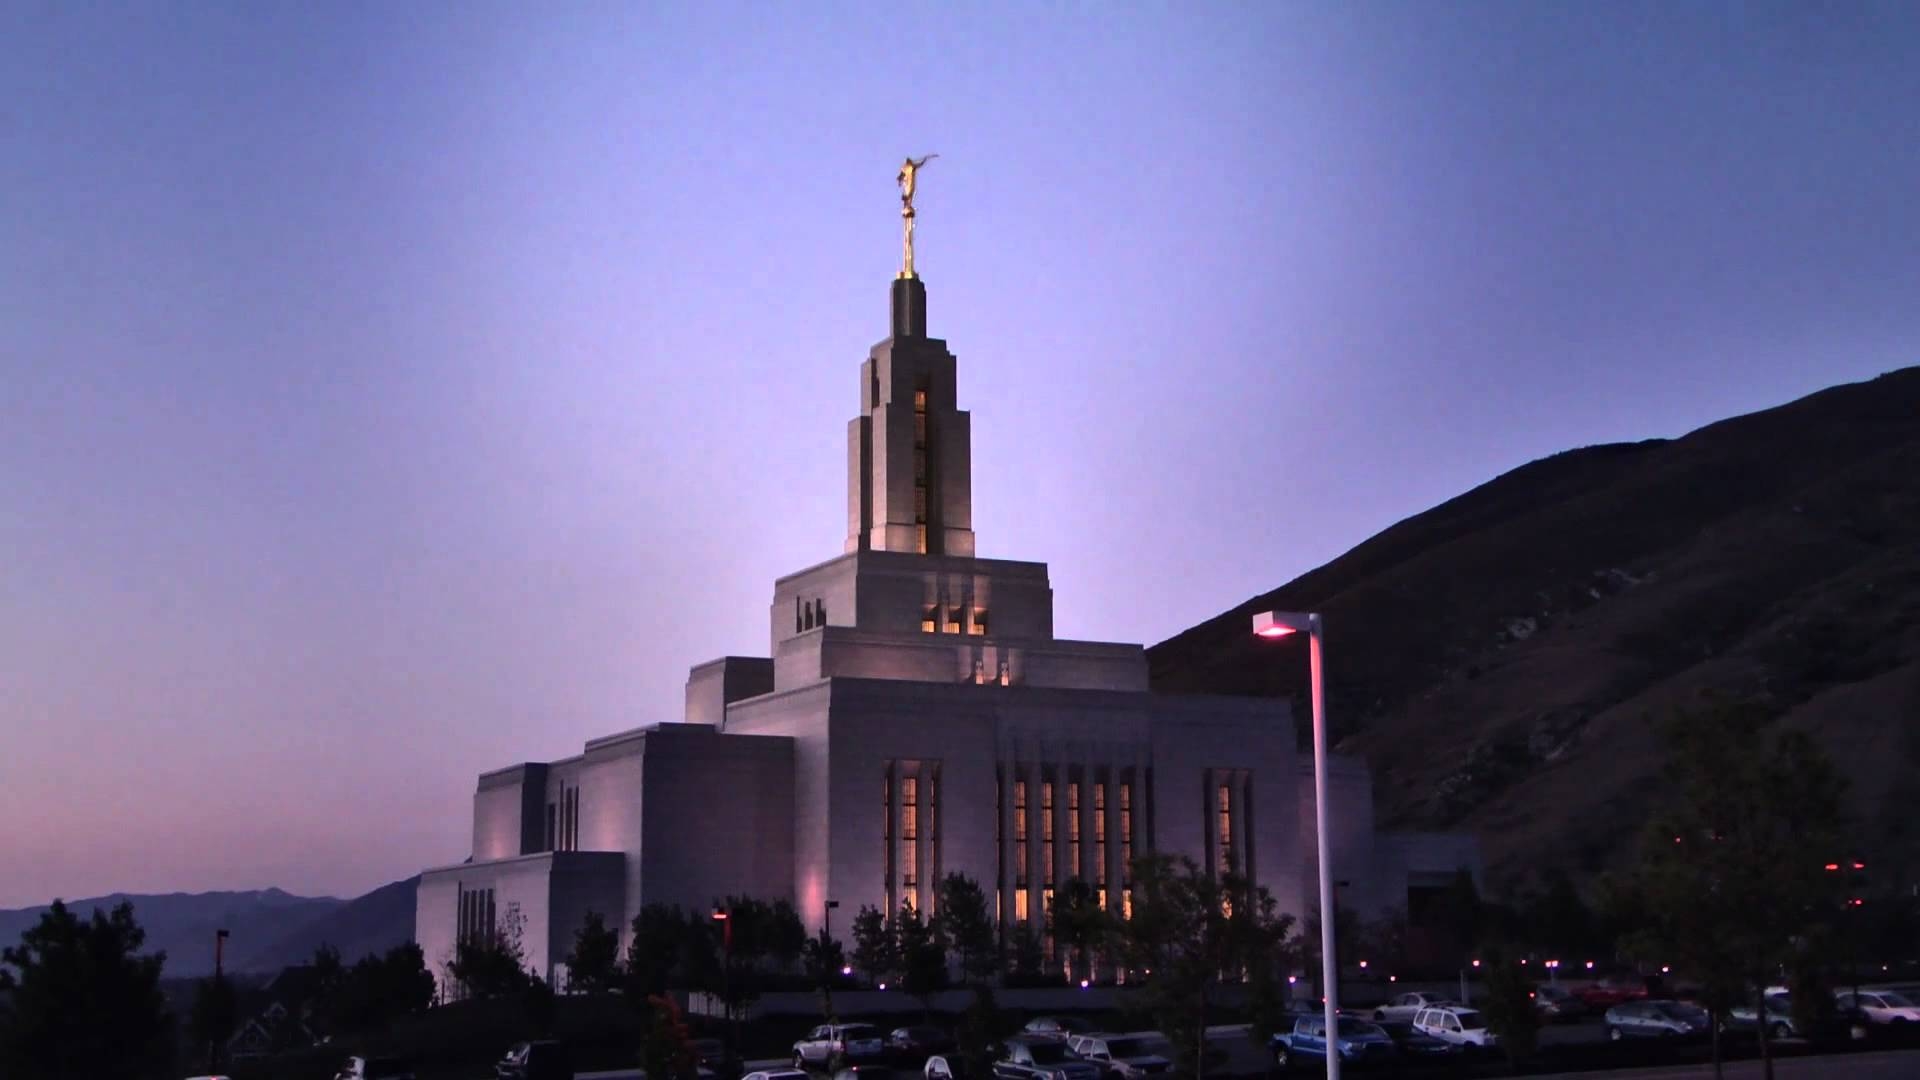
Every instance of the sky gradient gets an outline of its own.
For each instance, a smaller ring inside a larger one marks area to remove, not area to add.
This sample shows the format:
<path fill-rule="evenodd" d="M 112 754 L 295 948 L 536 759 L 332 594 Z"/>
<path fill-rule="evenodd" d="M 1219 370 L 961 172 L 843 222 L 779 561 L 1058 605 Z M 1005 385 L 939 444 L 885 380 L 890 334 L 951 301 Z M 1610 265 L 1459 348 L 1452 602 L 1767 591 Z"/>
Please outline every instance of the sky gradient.
<path fill-rule="evenodd" d="M 922 175 L 917 238 L 932 327 L 959 355 L 961 407 L 973 410 L 975 521 L 982 555 L 1050 561 L 1062 636 L 1153 642 L 1327 560 L 1386 526 L 1530 459 L 1577 445 L 1660 436 L 1920 361 L 1920 5 L 1192 4 L 1183 5 L 79 4 L 0 0 L 0 907 L 99 893 L 268 887 L 345 896 L 467 855 L 475 773 L 576 752 L 585 738 L 679 717 L 687 667 L 722 654 L 765 654 L 772 579 L 841 551 L 847 421 L 858 410 L 858 361 L 883 334 L 899 239 L 894 171 L 902 154 L 941 153 Z"/>

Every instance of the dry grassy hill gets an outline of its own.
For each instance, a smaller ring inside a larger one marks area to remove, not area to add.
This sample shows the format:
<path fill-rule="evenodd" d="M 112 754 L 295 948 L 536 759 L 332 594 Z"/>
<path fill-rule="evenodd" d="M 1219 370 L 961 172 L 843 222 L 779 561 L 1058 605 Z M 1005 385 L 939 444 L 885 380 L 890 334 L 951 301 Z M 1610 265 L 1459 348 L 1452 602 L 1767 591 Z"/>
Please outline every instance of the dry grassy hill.
<path fill-rule="evenodd" d="M 1330 720 L 1336 742 L 1374 765 L 1383 820 L 1397 825 L 1467 827 L 1479 832 L 1495 879 L 1512 882 L 1545 865 L 1591 872 L 1622 856 L 1658 790 L 1659 748 L 1650 721 L 1706 694 L 1768 702 L 1785 724 L 1812 730 L 1853 780 L 1864 845 L 1916 849 L 1912 815 L 1920 785 L 1920 368 L 1909 368 L 1703 428 L 1679 439 L 1575 449 L 1522 467 L 1381 533 L 1328 564 L 1150 649 L 1156 690 L 1295 696 L 1304 716 L 1306 664 L 1248 636 L 1248 614 L 1271 607 L 1326 613 Z"/>

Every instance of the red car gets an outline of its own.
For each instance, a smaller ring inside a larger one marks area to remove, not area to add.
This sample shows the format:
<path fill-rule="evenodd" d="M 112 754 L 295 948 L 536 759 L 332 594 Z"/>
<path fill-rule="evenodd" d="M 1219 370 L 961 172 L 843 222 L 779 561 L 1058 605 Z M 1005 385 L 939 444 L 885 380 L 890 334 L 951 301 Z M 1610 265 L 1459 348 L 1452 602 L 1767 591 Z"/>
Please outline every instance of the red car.
<path fill-rule="evenodd" d="M 1643 981 L 1636 980 L 1608 978 L 1573 992 L 1590 1011 L 1602 1011 L 1627 1001 L 1647 998 L 1648 993 Z"/>

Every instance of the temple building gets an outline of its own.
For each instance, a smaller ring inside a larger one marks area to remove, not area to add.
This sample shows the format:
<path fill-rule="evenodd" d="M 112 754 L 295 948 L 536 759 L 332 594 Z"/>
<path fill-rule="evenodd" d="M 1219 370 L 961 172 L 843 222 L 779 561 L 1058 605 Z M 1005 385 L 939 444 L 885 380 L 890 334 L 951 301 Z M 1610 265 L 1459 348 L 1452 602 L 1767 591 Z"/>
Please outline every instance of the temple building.
<path fill-rule="evenodd" d="M 1311 757 L 1297 754 L 1293 715 L 1283 700 L 1151 694 L 1142 645 L 1058 638 L 1046 564 L 979 557 L 973 514 L 969 413 L 961 408 L 957 357 L 928 332 L 926 286 L 908 269 L 891 284 L 891 332 L 859 365 L 859 414 L 847 425 L 848 501 L 844 552 L 773 583 L 766 657 L 727 656 L 691 668 L 681 717 L 590 740 L 573 757 L 509 765 L 477 778 L 470 860 L 425 871 L 417 893 L 417 939 L 437 973 L 461 936 L 513 924 L 530 967 L 562 986 L 564 956 L 587 911 L 599 912 L 623 933 L 644 903 L 663 902 L 699 909 L 727 895 L 791 899 L 812 931 L 837 901 L 842 936 L 859 906 L 930 908 L 941 876 L 962 871 L 982 883 L 1000 926 L 1043 925 L 1053 889 L 1077 877 L 1125 913 L 1132 857 L 1152 850 L 1188 856 L 1207 868 L 1240 867 L 1293 914 L 1308 911 L 1315 875 Z M 1337 758 L 1332 773 L 1334 865 L 1342 904 L 1370 917 L 1479 868 L 1477 849 L 1467 835 L 1376 833 L 1370 775 L 1359 759 Z"/>

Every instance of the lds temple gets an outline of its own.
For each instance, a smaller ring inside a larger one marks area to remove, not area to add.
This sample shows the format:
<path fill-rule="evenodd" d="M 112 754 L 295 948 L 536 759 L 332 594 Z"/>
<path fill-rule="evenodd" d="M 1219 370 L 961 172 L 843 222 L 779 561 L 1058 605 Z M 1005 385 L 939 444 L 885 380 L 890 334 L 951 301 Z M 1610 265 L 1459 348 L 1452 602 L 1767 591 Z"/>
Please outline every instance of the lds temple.
<path fill-rule="evenodd" d="M 1080 878 L 1123 913 L 1129 909 L 1129 862 L 1149 850 L 1188 856 L 1205 868 L 1242 867 L 1285 911 L 1305 914 L 1316 874 L 1311 759 L 1296 755 L 1292 710 L 1279 699 L 1151 694 L 1142 645 L 1057 639 L 1046 564 L 977 557 L 972 515 L 969 414 L 959 407 L 956 359 L 942 339 L 927 336 L 926 286 L 912 269 L 913 177 L 926 158 L 901 168 L 905 266 L 891 286 L 891 336 L 872 347 L 860 368 L 860 414 L 849 423 L 847 530 L 843 554 L 774 582 L 768 657 L 721 657 L 690 669 L 683 718 L 593 739 L 571 758 L 507 766 L 478 776 L 470 860 L 424 871 L 417 893 L 416 938 L 437 978 L 460 937 L 519 922 L 526 963 L 555 986 L 565 986 L 564 957 L 589 910 L 626 936 L 641 906 L 658 901 L 697 910 L 728 894 L 791 900 L 812 933 L 827 919 L 826 905 L 931 908 L 938 879 L 957 870 L 979 881 L 1002 929 L 1027 922 L 1042 930 L 1055 885 Z M 1369 919 L 1480 865 L 1468 835 L 1376 833 L 1370 774 L 1358 758 L 1329 758 L 1333 853 L 1343 903 Z"/>

